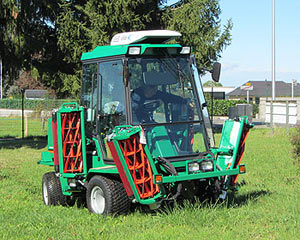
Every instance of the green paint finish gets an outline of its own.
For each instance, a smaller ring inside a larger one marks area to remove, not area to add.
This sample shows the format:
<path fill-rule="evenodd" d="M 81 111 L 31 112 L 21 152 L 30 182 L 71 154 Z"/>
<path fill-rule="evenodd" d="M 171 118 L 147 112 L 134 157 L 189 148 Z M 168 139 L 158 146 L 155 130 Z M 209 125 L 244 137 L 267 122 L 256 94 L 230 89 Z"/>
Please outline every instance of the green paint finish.
<path fill-rule="evenodd" d="M 74 103 L 66 103 L 62 105 L 56 114 L 57 120 L 58 145 L 59 167 L 59 172 L 61 175 L 60 180 L 62 189 L 64 195 L 71 195 L 73 190 L 69 187 L 67 179 L 70 178 L 74 178 L 79 175 L 86 176 L 87 172 L 86 146 L 85 143 L 86 143 L 84 123 L 84 110 L 82 107 L 78 107 L 78 105 L 75 101 Z M 81 126 L 82 147 L 83 169 L 83 173 L 64 173 L 63 168 L 64 164 L 63 163 L 62 140 L 62 129 L 61 114 L 66 113 L 70 113 L 73 112 L 80 112 Z M 42 152 L 42 156 L 40 164 L 54 166 L 53 157 L 53 153 L 47 152 Z M 52 124 L 51 121 L 52 119 L 49 119 L 48 137 L 48 141 L 49 149 L 52 150 L 53 148 Z M 52 149 L 50 148 L 52 146 Z"/>
<path fill-rule="evenodd" d="M 52 126 L 52 118 L 49 118 L 48 121 L 48 150 L 53 150 L 53 141 Z"/>
<path fill-rule="evenodd" d="M 136 201 L 142 204 L 152 204 L 156 202 L 156 200 L 165 196 L 165 192 L 163 187 L 160 183 L 159 185 L 160 189 L 160 192 L 153 197 L 154 198 L 142 199 L 140 198 L 134 182 L 132 178 L 131 174 L 124 157 L 118 142 L 120 140 L 128 139 L 131 135 L 141 132 L 141 128 L 139 127 L 125 126 L 119 127 L 121 126 L 114 128 L 112 139 L 115 148 L 120 160 L 122 166 L 131 188 L 135 197 Z M 144 150 L 152 169 L 154 175 L 158 173 L 153 160 L 149 151 L 149 150 L 145 144 Z"/>
<path fill-rule="evenodd" d="M 71 188 L 69 186 L 68 181 L 68 177 L 66 176 L 61 176 L 60 179 L 60 181 L 62 189 L 63 194 L 67 196 L 71 196 L 72 194 Z"/>
<path fill-rule="evenodd" d="M 87 160 L 86 149 L 86 145 L 85 128 L 84 113 L 84 109 L 82 108 L 80 108 L 80 112 L 81 126 L 81 130 L 82 146 L 82 151 L 83 167 L 83 173 L 86 174 L 87 174 L 88 169 L 87 168 Z"/>
<path fill-rule="evenodd" d="M 115 165 L 103 165 L 102 167 L 92 168 L 89 169 L 89 173 L 106 174 L 119 174 L 119 173 Z"/>
<path fill-rule="evenodd" d="M 82 61 L 99 58 L 109 57 L 122 55 L 126 55 L 129 47 L 133 47 L 136 46 L 141 48 L 141 55 L 144 54 L 147 48 L 177 48 L 181 51 L 182 46 L 178 44 L 134 44 L 130 45 L 124 45 L 104 46 L 99 46 L 90 52 L 84 53 L 82 54 L 81 61 Z"/>
<path fill-rule="evenodd" d="M 237 153 L 241 136 L 245 122 L 245 118 L 241 116 L 240 121 L 230 120 L 226 120 L 223 126 L 222 133 L 220 141 L 219 148 L 217 149 L 212 150 L 217 156 L 217 163 L 220 168 L 224 170 L 229 167 L 229 170 L 233 168 Z"/>
<path fill-rule="evenodd" d="M 62 145 L 63 147 L 62 140 L 62 128 L 61 115 L 64 113 L 80 112 L 81 125 L 81 129 L 82 147 L 83 170 L 83 173 L 76 173 L 76 175 L 86 175 L 87 173 L 87 165 L 86 152 L 86 148 L 84 120 L 84 111 L 83 107 L 78 107 L 78 105 L 75 101 L 71 103 L 64 103 L 56 113 L 57 119 L 57 123 L 58 141 L 58 145 L 59 165 L 59 173 L 63 175 L 61 176 L 65 176 L 64 170 L 63 155 Z"/>
<path fill-rule="evenodd" d="M 147 143 L 148 147 L 152 150 L 152 156 L 155 158 L 159 156 L 164 157 L 177 156 L 177 152 L 174 148 L 174 145 L 171 144 L 171 139 L 170 141 L 169 135 L 165 126 L 156 126 L 151 129 L 147 134 Z"/>
<path fill-rule="evenodd" d="M 95 138 L 91 139 L 94 141 L 96 147 L 96 151 L 98 155 L 97 156 L 93 156 L 92 160 L 92 164 L 93 168 L 99 167 L 102 166 L 101 163 L 103 164 L 103 158 L 101 150 L 101 148 L 97 139 Z"/>
<path fill-rule="evenodd" d="M 53 153 L 47 152 L 42 152 L 41 155 L 41 162 L 40 160 L 39 164 L 44 165 L 54 166 L 53 155 Z"/>
<path fill-rule="evenodd" d="M 185 172 L 181 173 L 183 172 L 178 173 L 178 176 L 163 176 L 162 181 L 164 183 L 171 183 L 181 181 L 185 181 L 192 180 L 209 178 L 216 177 L 224 176 L 229 175 L 233 175 L 240 174 L 239 171 L 239 169 L 231 169 L 229 170 L 221 171 L 217 171 L 201 173 L 189 174 Z"/>
<path fill-rule="evenodd" d="M 41 152 L 41 161 L 38 163 L 42 165 L 54 166 L 54 164 L 53 153 L 52 153 L 48 151 L 44 151 L 46 152 Z M 53 143 L 52 126 L 52 118 L 49 118 L 48 121 L 48 150 L 54 151 L 53 150 Z"/>
<path fill-rule="evenodd" d="M 139 126 L 135 126 L 135 127 L 131 125 L 123 125 L 119 126 L 116 126 L 113 131 L 114 137 L 113 135 L 113 139 L 119 141 L 119 140 L 123 140 L 127 139 L 131 136 L 137 133 L 141 132 L 141 128 Z"/>

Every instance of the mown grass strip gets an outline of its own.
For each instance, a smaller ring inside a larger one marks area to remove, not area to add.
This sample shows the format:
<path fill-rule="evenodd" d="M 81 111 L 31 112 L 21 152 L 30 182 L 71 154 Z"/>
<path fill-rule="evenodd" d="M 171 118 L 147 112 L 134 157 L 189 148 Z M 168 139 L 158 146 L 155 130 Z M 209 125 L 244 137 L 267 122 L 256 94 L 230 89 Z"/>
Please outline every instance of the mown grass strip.
<path fill-rule="evenodd" d="M 46 139 L 36 138 L 19 142 L 4 143 L 0 142 L 0 239 L 7 239 L 299 239 L 300 233 L 299 218 L 300 214 L 299 173 L 291 152 L 291 144 L 283 129 L 276 130 L 275 136 L 271 137 L 268 129 L 252 129 L 246 144 L 246 152 L 243 162 L 247 167 L 247 173 L 239 178 L 240 190 L 233 197 L 231 193 L 226 203 L 213 206 L 199 203 L 190 203 L 155 213 L 147 213 L 138 209 L 128 215 L 116 217 L 111 216 L 105 217 L 90 214 L 86 208 L 47 207 L 43 204 L 41 194 L 41 180 L 44 173 L 53 169 L 35 164 L 40 158 L 40 152 L 46 148 Z"/>

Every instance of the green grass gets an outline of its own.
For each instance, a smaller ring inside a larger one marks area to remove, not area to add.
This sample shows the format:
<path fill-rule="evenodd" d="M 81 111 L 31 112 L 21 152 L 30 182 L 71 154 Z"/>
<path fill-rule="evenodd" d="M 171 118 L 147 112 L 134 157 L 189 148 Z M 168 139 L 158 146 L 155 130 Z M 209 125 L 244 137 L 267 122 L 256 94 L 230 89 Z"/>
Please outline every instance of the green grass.
<path fill-rule="evenodd" d="M 12 137 L 21 138 L 22 136 L 22 122 L 21 117 L 1 117 L 0 120 L 0 139 L 3 138 L 7 138 Z M 43 122 L 41 118 L 28 118 L 27 125 L 27 133 L 26 130 L 26 125 L 24 120 L 24 134 L 28 136 L 46 136 L 47 134 L 48 124 L 48 120 L 45 121 L 43 127 Z"/>
<path fill-rule="evenodd" d="M 155 214 L 145 213 L 138 210 L 126 216 L 112 217 L 104 217 L 91 214 L 84 208 L 48 207 L 43 205 L 41 191 L 41 180 L 44 173 L 53 169 L 35 164 L 40 158 L 40 152 L 46 147 L 46 143 L 39 139 L 30 140 L 0 144 L 0 239 L 186 239 L 300 239 L 300 210 L 299 169 L 291 154 L 291 146 L 283 128 L 277 130 L 272 138 L 269 129 L 252 129 L 246 144 L 246 153 L 243 161 L 247 168 L 247 173 L 239 178 L 239 182 L 244 183 L 234 197 L 230 196 L 227 204 L 212 206 L 204 206 L 199 203 L 195 204 L 188 203 L 183 207 L 179 207 Z"/>

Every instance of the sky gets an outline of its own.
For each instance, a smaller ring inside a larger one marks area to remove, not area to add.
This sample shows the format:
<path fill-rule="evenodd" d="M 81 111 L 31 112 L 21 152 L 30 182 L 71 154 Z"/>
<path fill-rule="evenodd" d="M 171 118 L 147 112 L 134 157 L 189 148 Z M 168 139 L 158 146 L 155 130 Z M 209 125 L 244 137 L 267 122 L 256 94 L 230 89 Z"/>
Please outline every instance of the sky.
<path fill-rule="evenodd" d="M 228 19 L 232 19 L 233 24 L 232 35 L 232 43 L 223 52 L 219 61 L 222 65 L 220 80 L 223 86 L 231 86 L 238 87 L 250 80 L 272 80 L 272 0 L 219 0 L 222 13 L 220 17 L 222 25 L 226 23 Z M 300 84 L 300 0 L 275 0 L 275 80 L 278 81 L 292 82 L 292 79 L 296 79 Z M 212 79 L 209 73 L 202 78 L 204 82 Z"/>

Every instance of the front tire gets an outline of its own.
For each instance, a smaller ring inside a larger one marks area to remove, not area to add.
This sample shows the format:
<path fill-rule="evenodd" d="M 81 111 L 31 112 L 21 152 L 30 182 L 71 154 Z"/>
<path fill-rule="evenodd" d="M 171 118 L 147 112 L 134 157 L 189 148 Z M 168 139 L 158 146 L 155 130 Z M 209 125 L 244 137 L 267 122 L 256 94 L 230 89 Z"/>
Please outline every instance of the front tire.
<path fill-rule="evenodd" d="M 125 213 L 129 210 L 130 206 L 130 202 L 122 183 L 116 180 L 109 179 L 105 177 L 96 175 L 92 178 L 88 184 L 87 189 L 86 196 L 88 209 L 92 213 L 105 215 L 110 214 L 120 214 Z"/>
<path fill-rule="evenodd" d="M 66 206 L 67 204 L 67 197 L 63 195 L 61 186 L 59 178 L 56 176 L 54 172 L 48 172 L 43 175 L 42 184 L 42 188 L 43 200 L 45 205 L 49 206 L 53 205 L 54 206 L 61 205 Z"/>

